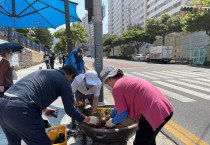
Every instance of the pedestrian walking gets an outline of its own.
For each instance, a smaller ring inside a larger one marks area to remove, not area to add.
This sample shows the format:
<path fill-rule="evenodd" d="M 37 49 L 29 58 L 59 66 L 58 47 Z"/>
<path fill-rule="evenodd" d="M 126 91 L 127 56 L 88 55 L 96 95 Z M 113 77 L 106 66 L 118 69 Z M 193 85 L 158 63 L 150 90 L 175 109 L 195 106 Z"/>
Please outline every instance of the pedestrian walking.
<path fill-rule="evenodd" d="M 11 87 L 13 83 L 13 81 L 12 72 L 14 68 L 12 67 L 10 67 L 9 59 L 10 59 L 12 55 L 12 50 L 10 48 L 6 48 L 1 50 L 2 60 L 0 62 L 0 97 L 3 97 L 5 91 Z"/>
<path fill-rule="evenodd" d="M 85 116 L 76 110 L 74 106 L 74 100 L 71 89 L 71 83 L 76 75 L 76 69 L 72 66 L 68 65 L 61 68 L 61 70 L 42 70 L 34 72 L 26 76 L 19 81 L 7 90 L 2 98 L 0 98 L 0 125 L 5 133 L 8 140 L 8 145 L 21 145 L 21 138 L 27 145 L 51 145 L 51 142 L 46 133 L 44 126 L 44 122 L 41 116 L 42 111 L 48 116 L 53 116 L 50 114 L 56 110 L 47 108 L 50 104 L 56 100 L 61 95 L 65 111 L 68 115 L 75 119 L 79 122 L 84 122 L 94 124 L 96 124 L 100 121 L 94 116 Z"/>
<path fill-rule="evenodd" d="M 173 114 L 173 109 L 170 103 L 166 97 L 153 85 L 147 81 L 143 79 L 135 77 L 124 77 L 123 71 L 119 69 L 115 69 L 112 67 L 106 67 L 101 71 L 100 75 L 102 79 L 102 83 L 107 85 L 112 88 L 112 93 L 115 103 L 116 108 L 111 112 L 111 119 L 106 122 L 106 127 L 113 127 L 118 123 L 122 121 L 128 116 L 134 119 L 138 122 L 138 125 L 134 142 L 134 145 L 157 145 L 155 140 L 157 135 L 161 129 L 171 118 Z"/>
<path fill-rule="evenodd" d="M 58 57 L 59 59 L 59 63 L 62 64 L 62 57 L 63 57 L 61 53 L 60 53 Z"/>
<path fill-rule="evenodd" d="M 67 59 L 67 54 L 65 53 L 63 53 L 63 58 L 62 56 L 63 62 L 63 67 L 65 65 L 66 57 Z"/>
<path fill-rule="evenodd" d="M 86 101 L 85 101 L 87 98 L 92 108 L 92 115 L 97 111 L 98 101 L 100 93 L 101 87 L 101 82 L 96 71 L 92 70 L 88 70 L 85 74 L 80 74 L 77 76 L 75 78 L 71 85 L 72 89 L 72 93 L 75 94 L 75 98 L 76 102 L 81 102 L 85 105 L 86 105 Z M 72 128 L 75 128 L 76 126 L 75 121 L 76 120 L 72 119 Z M 83 137 L 82 142 L 85 143 L 86 143 L 86 136 L 83 132 Z M 82 109 L 81 111 L 83 111 Z"/>
<path fill-rule="evenodd" d="M 50 55 L 46 52 L 44 56 L 44 60 L 46 65 L 46 69 L 50 69 Z"/>
<path fill-rule="evenodd" d="M 50 58 L 50 68 L 53 69 L 54 69 L 55 54 L 53 52 Z"/>

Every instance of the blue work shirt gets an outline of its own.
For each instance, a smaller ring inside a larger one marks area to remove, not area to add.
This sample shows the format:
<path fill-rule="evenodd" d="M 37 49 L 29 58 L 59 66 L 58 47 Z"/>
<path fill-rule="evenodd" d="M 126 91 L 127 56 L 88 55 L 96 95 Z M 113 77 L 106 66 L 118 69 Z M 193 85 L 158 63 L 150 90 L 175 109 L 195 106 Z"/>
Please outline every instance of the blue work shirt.
<path fill-rule="evenodd" d="M 46 108 L 60 96 L 61 96 L 64 107 L 66 113 L 77 121 L 82 122 L 85 118 L 86 117 L 74 108 L 74 101 L 71 88 L 71 84 L 67 79 L 63 71 L 53 70 L 41 70 L 32 73 L 26 76 L 13 85 L 6 91 L 5 95 L 10 97 L 14 96 L 19 97 L 27 103 L 33 105 L 33 106 L 37 106 L 42 110 Z"/>

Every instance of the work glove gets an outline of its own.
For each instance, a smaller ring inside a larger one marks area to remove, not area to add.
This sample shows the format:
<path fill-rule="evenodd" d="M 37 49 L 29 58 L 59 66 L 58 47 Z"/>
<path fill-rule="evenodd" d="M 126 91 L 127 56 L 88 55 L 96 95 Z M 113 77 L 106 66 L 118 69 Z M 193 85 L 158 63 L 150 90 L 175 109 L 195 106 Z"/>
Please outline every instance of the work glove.
<path fill-rule="evenodd" d="M 52 116 L 57 118 L 58 113 L 57 115 L 58 111 L 53 109 L 52 109 L 48 109 L 44 112 L 46 116 L 51 117 L 52 117 Z"/>
<path fill-rule="evenodd" d="M 112 119 L 111 119 L 107 121 L 106 122 L 105 126 L 109 128 L 111 128 L 115 126 L 115 125 L 117 125 L 112 123 Z"/>
<path fill-rule="evenodd" d="M 100 125 L 100 119 L 95 116 L 89 116 L 90 120 L 88 124 L 92 125 L 96 125 L 96 127 L 99 123 Z"/>

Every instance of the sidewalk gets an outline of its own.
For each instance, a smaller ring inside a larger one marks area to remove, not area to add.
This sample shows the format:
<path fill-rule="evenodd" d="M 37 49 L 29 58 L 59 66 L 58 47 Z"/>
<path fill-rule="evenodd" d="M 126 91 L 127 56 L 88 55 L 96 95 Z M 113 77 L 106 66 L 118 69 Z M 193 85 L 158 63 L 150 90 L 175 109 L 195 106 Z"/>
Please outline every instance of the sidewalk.
<path fill-rule="evenodd" d="M 57 100 L 52 103 L 49 107 L 55 109 L 59 109 L 59 111 L 58 118 L 51 117 L 47 117 L 43 115 L 43 118 L 48 120 L 52 125 L 52 126 L 67 125 L 67 127 L 70 127 L 69 123 L 71 122 L 71 118 L 65 113 L 61 98 L 59 97 Z M 39 70 L 40 67 L 42 67 L 42 69 L 46 69 L 46 67 L 44 63 L 37 65 L 32 67 L 20 70 L 17 73 L 18 76 L 18 80 L 25 76 L 26 75 L 32 72 Z M 177 145 L 174 143 L 168 138 L 160 132 L 158 135 L 156 140 L 157 144 L 158 145 Z M 103 87 L 104 89 L 104 103 L 109 104 L 114 104 L 114 101 L 110 91 L 105 87 Z M 82 145 L 81 141 L 81 137 L 70 137 L 67 143 L 67 145 Z M 7 140 L 1 128 L 0 129 L 0 145 L 7 145 Z M 57 68 L 61 67 L 63 66 L 59 64 L 57 60 L 56 59 L 55 68 L 55 69 L 59 69 Z M 133 143 L 134 137 L 133 137 L 128 141 L 128 145 L 132 145 Z M 87 143 L 87 145 L 91 145 L 92 143 L 91 139 L 88 138 Z M 25 143 L 21 144 L 24 145 L 24 144 Z"/>

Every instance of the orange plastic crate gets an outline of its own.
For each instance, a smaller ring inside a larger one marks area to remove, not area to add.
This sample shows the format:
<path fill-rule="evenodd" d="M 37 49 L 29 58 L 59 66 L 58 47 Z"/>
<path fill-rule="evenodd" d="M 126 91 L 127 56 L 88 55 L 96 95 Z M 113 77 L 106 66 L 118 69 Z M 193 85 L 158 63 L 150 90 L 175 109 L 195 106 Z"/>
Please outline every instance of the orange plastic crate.
<path fill-rule="evenodd" d="M 51 127 L 51 129 L 47 134 L 50 139 L 52 140 L 56 139 L 54 138 L 60 135 L 58 134 L 61 133 L 65 134 L 65 142 L 64 143 L 54 144 L 52 145 L 67 145 L 67 137 L 66 126 L 53 126 L 55 127 Z"/>

